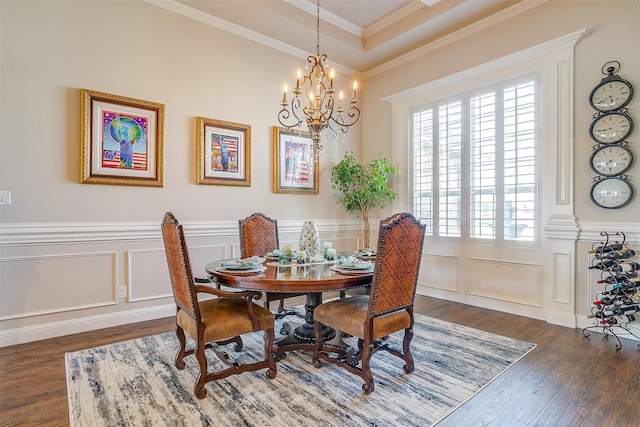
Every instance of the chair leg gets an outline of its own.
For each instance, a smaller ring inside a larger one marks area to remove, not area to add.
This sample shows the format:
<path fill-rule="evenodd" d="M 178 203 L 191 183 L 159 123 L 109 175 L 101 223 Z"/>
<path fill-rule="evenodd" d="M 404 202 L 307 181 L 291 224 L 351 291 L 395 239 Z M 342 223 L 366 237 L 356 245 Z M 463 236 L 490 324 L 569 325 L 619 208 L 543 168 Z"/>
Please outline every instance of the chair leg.
<path fill-rule="evenodd" d="M 265 353 L 265 357 L 268 363 L 268 369 L 266 373 L 266 377 L 271 380 L 275 378 L 277 373 L 277 368 L 276 363 L 274 357 L 273 348 L 273 344 L 275 337 L 274 329 L 270 328 L 265 331 L 265 342 L 264 347 Z"/>
<path fill-rule="evenodd" d="M 413 329 L 408 327 L 405 331 L 403 342 L 403 359 L 405 362 L 403 369 L 406 373 L 410 373 L 414 371 L 414 360 L 411 353 L 410 348 L 410 344 L 412 340 L 413 334 Z"/>
<path fill-rule="evenodd" d="M 198 340 L 196 349 L 195 356 L 199 365 L 199 374 L 196 383 L 194 387 L 194 393 L 198 399 L 204 399 L 207 395 L 207 391 L 203 388 L 207 381 L 207 377 L 206 379 L 208 369 L 205 351 L 206 344 L 203 342 L 204 338 Z"/>
<path fill-rule="evenodd" d="M 184 330 L 180 326 L 176 325 L 176 329 L 175 332 L 179 342 L 180 347 L 176 355 L 175 362 L 175 366 L 180 370 L 184 369 L 185 365 L 184 358 L 186 355 L 185 348 L 186 350 L 186 342 Z"/>
<path fill-rule="evenodd" d="M 363 384 L 362 389 L 365 394 L 369 394 L 374 391 L 374 382 L 372 373 L 370 367 L 370 360 L 372 356 L 374 344 L 365 341 L 362 349 L 361 370 L 361 376 L 365 383 Z"/>
<path fill-rule="evenodd" d="M 319 357 L 320 357 L 320 353 L 323 343 L 322 324 L 316 320 L 314 323 L 314 331 L 316 342 L 313 352 L 312 357 L 312 363 L 314 367 L 319 368 L 321 364 Z"/>

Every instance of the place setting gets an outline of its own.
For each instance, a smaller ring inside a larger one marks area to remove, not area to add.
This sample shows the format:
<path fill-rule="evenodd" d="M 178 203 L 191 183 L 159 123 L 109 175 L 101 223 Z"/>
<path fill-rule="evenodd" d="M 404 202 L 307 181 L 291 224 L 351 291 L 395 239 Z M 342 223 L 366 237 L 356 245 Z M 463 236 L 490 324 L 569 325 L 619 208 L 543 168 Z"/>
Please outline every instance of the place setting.
<path fill-rule="evenodd" d="M 363 248 L 365 249 L 360 249 L 356 250 L 353 254 L 353 256 L 359 259 L 369 261 L 375 261 L 377 253 L 377 250 L 374 248 Z"/>
<path fill-rule="evenodd" d="M 364 274 L 371 273 L 373 269 L 373 262 L 365 260 L 360 259 L 350 255 L 349 255 L 339 258 L 336 264 L 331 266 L 330 269 L 341 274 Z"/>
<path fill-rule="evenodd" d="M 218 272 L 230 274 L 254 274 L 266 271 L 267 267 L 263 265 L 266 259 L 258 256 L 251 257 L 234 261 L 222 262 L 216 269 Z"/>

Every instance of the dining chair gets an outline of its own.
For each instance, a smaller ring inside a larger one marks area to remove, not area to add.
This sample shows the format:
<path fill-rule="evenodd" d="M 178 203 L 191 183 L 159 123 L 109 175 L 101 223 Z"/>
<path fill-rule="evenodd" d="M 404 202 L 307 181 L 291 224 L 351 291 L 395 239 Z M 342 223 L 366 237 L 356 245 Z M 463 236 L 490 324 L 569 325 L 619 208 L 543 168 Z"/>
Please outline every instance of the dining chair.
<path fill-rule="evenodd" d="M 314 310 L 315 320 L 314 329 L 316 343 L 312 357 L 312 362 L 316 368 L 321 366 L 320 359 L 333 363 L 360 377 L 364 380 L 363 390 L 366 395 L 374 391 L 374 382 L 370 364 L 371 357 L 379 350 L 384 350 L 404 360 L 404 372 L 411 373 L 414 369 L 414 363 L 410 348 L 413 332 L 414 317 L 413 308 L 422 253 L 425 228 L 411 213 L 398 213 L 380 222 L 377 257 L 374 269 L 370 295 L 355 296 L 331 301 L 320 305 Z M 323 349 L 322 325 L 326 325 L 358 338 L 358 349 L 350 349 L 342 351 L 327 347 Z M 382 339 L 393 333 L 404 329 L 402 351 L 391 347 L 387 340 Z M 336 352 L 336 356 L 331 356 L 329 352 Z"/>
<path fill-rule="evenodd" d="M 262 213 L 257 212 L 244 219 L 239 220 L 239 227 L 241 258 L 256 256 L 264 257 L 267 253 L 279 248 L 279 237 L 278 233 L 277 220 L 270 218 Z M 303 317 L 303 315 L 292 310 L 288 311 L 284 309 L 284 300 L 287 299 L 307 295 L 304 293 L 283 293 L 265 292 L 264 308 L 270 309 L 270 303 L 273 301 L 279 301 L 276 317 L 279 318 L 289 314 Z"/>
<path fill-rule="evenodd" d="M 194 354 L 199 366 L 199 374 L 194 387 L 194 393 L 200 400 L 207 396 L 207 391 L 203 388 L 206 383 L 244 372 L 267 368 L 266 377 L 272 379 L 276 377 L 277 370 L 272 350 L 275 335 L 274 330 L 275 319 L 272 313 L 252 301 L 261 297 L 260 292 L 229 292 L 204 285 L 195 285 L 187 247 L 182 227 L 171 212 L 167 212 L 164 217 L 161 226 L 171 284 L 176 305 L 176 333 L 180 346 L 175 361 L 175 366 L 181 371 L 185 366 L 184 357 Z M 235 343 L 235 351 L 241 351 L 243 347 L 241 335 L 264 330 L 264 345 L 265 359 L 257 362 L 240 364 L 233 360 L 219 346 Z M 214 372 L 208 372 L 208 364 L 205 349 L 211 349 L 228 368 Z M 185 331 L 195 342 L 195 348 L 186 349 Z M 203 300 L 198 300 L 198 294 L 208 294 L 217 297 Z"/>

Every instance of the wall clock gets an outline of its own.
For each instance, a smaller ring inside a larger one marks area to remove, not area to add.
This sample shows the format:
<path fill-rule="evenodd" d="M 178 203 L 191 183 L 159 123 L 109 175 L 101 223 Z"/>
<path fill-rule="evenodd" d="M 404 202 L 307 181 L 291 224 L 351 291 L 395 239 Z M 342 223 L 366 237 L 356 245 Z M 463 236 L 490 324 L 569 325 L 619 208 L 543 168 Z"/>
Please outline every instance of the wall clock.
<path fill-rule="evenodd" d="M 590 198 L 595 204 L 603 208 L 612 209 L 621 208 L 630 202 L 633 197 L 633 189 L 629 182 L 621 177 L 609 177 L 597 180 L 592 186 L 590 192 Z"/>
<path fill-rule="evenodd" d="M 633 156 L 630 150 L 624 146 L 616 144 L 608 144 L 597 149 L 591 154 L 590 161 L 590 166 L 593 171 L 601 175 L 608 176 L 613 176 L 621 174 L 627 171 L 631 166 L 633 162 Z"/>
<path fill-rule="evenodd" d="M 604 113 L 596 117 L 591 124 L 589 129 L 589 133 L 592 139 L 601 144 L 613 144 L 624 140 L 633 130 L 633 122 L 631 118 L 626 112 L 618 111 L 612 111 L 610 112 Z"/>
<path fill-rule="evenodd" d="M 589 97 L 589 102 L 593 108 L 600 112 L 605 112 L 622 109 L 630 102 L 633 97 L 634 92 L 631 83 L 614 74 L 620 67 L 620 63 L 616 61 L 612 61 L 605 64 L 602 69 L 603 74 L 606 66 L 607 76 L 601 80 L 599 84 L 594 87 Z"/>

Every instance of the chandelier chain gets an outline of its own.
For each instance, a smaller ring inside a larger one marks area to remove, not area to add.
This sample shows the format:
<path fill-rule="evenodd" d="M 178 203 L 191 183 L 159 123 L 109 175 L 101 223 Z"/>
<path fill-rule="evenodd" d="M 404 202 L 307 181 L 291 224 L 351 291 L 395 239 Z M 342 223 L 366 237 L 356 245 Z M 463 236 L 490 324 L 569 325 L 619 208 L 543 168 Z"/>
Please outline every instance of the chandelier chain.
<path fill-rule="evenodd" d="M 317 0 L 317 43 L 316 50 L 317 56 L 320 56 L 320 0 Z"/>

